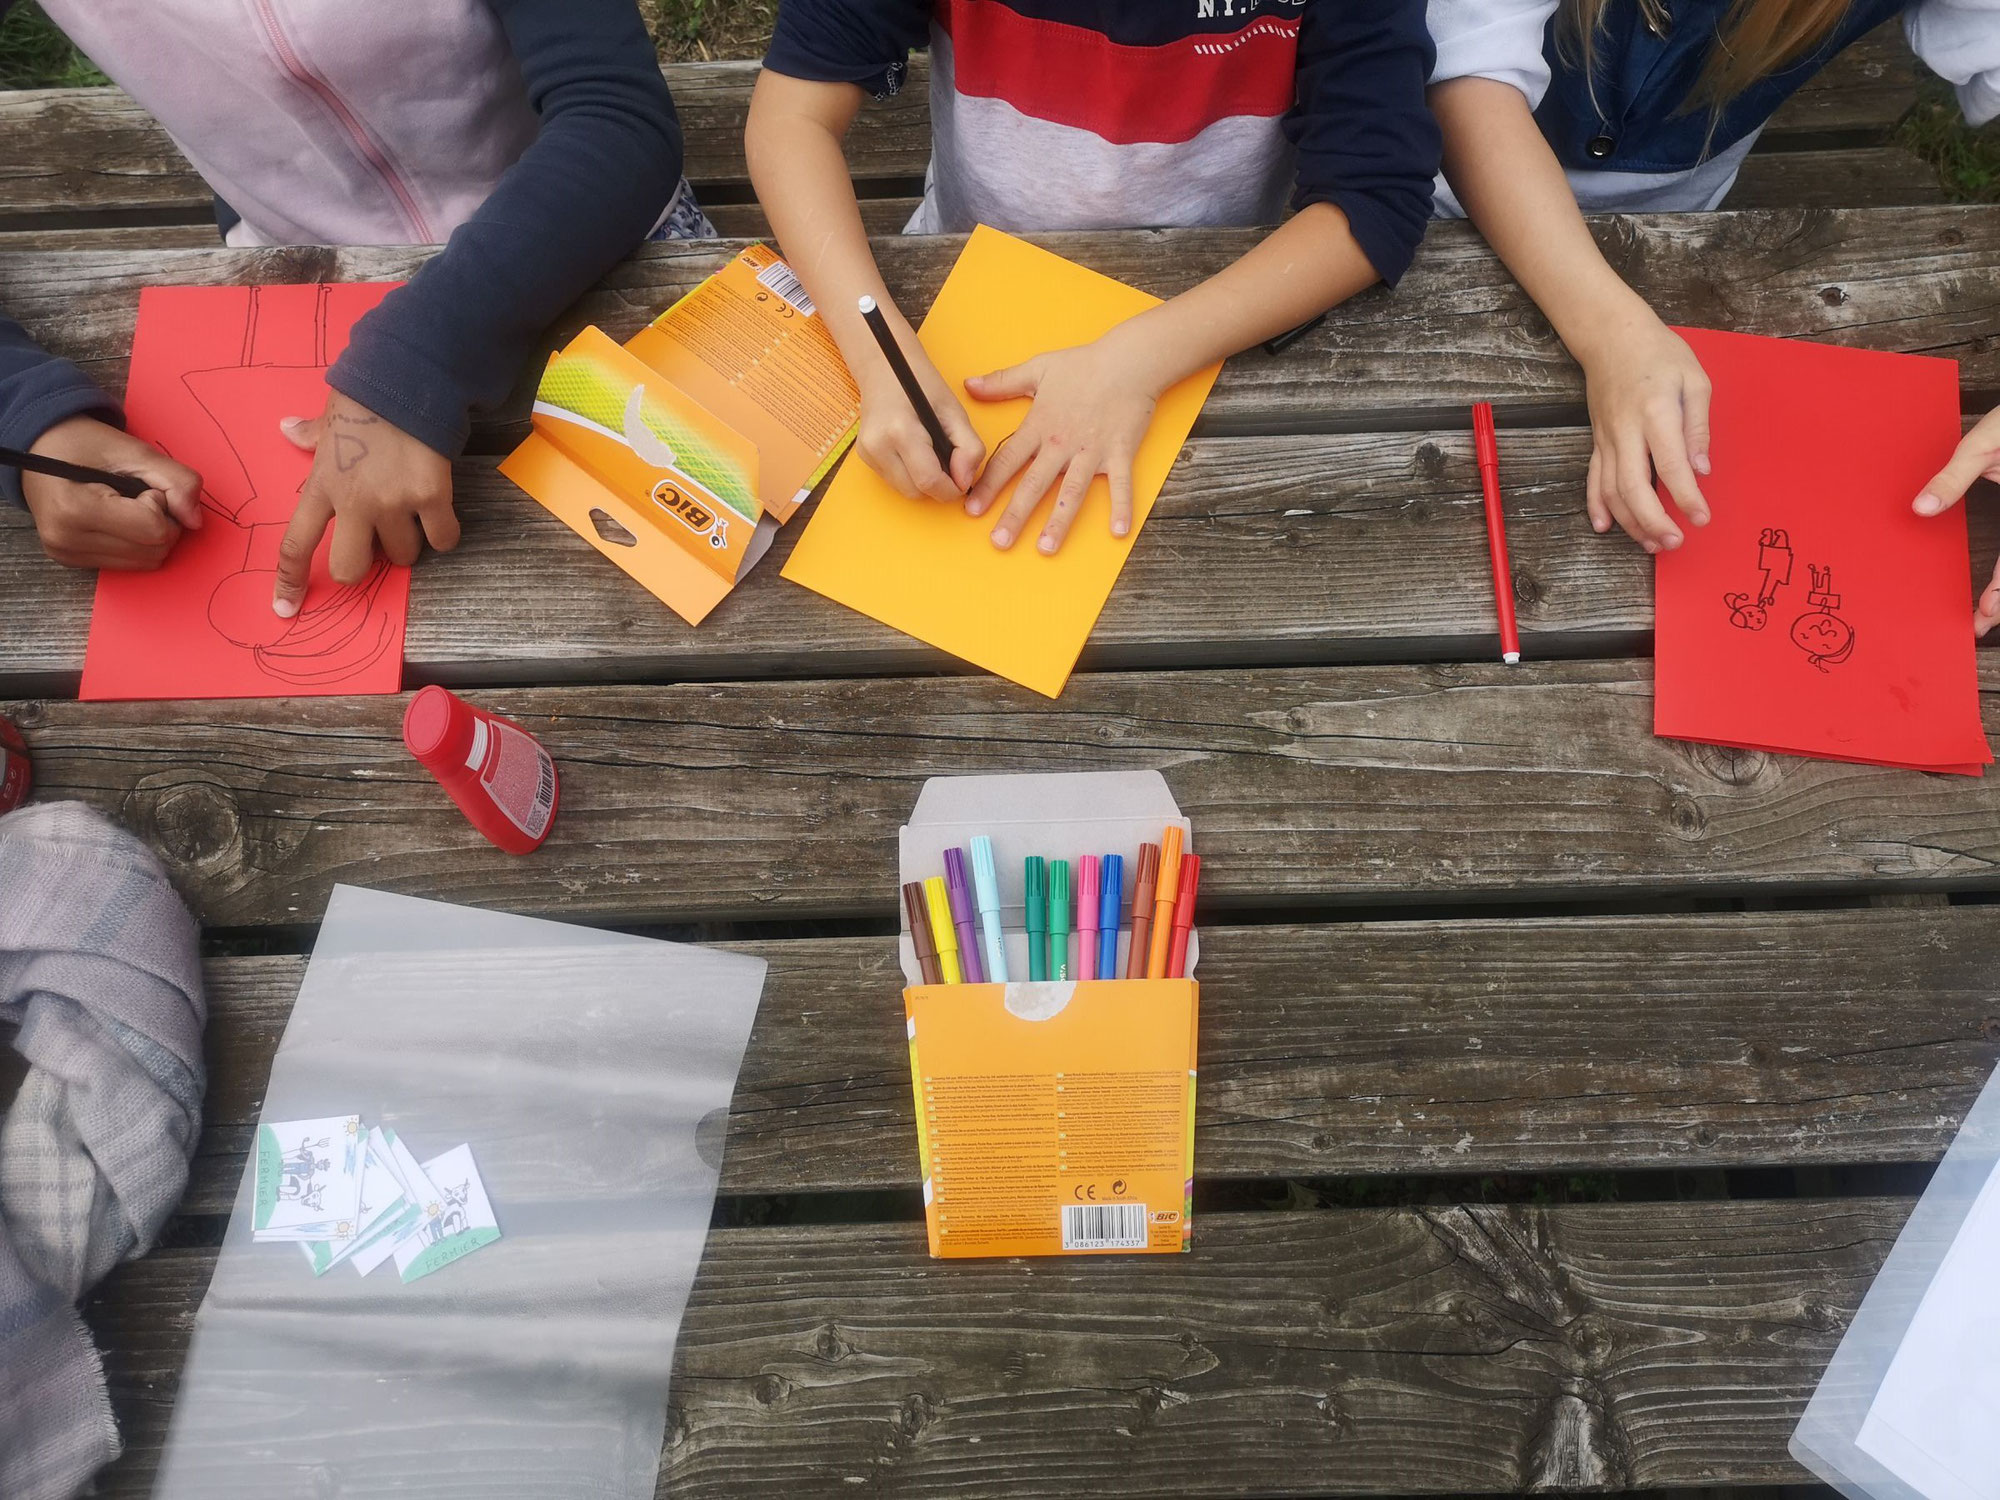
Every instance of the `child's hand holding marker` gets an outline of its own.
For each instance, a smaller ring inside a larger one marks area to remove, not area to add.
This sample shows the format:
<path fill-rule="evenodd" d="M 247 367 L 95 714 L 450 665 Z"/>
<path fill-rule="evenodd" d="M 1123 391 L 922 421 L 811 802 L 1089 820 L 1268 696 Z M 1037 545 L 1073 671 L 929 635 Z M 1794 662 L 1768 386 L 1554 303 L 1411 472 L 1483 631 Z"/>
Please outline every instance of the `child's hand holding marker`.
<path fill-rule="evenodd" d="M 184 530 L 201 527 L 201 476 L 132 435 L 84 414 L 48 426 L 20 459 L 22 492 L 44 550 L 55 563 L 78 568 L 148 571 L 160 568 Z M 29 465 L 42 460 L 42 473 Z"/>
<path fill-rule="evenodd" d="M 1996 408 L 1964 436 L 1949 464 L 1928 483 L 1916 499 L 1913 507 L 1920 516 L 1936 516 L 1958 502 L 1979 478 L 2000 482 L 2000 408 Z M 1982 639 L 2000 620 L 2000 562 L 1996 562 L 1993 577 L 1976 602 L 1973 624 L 1975 636 Z"/>
<path fill-rule="evenodd" d="M 881 361 L 864 361 L 854 375 L 861 394 L 861 416 L 855 447 L 865 462 L 906 497 L 927 496 L 950 503 L 960 503 L 985 459 L 984 445 L 906 321 L 896 312 L 894 328 L 873 295 L 858 298 L 858 310 L 884 356 Z M 914 362 L 905 356 L 904 348 L 915 350 Z"/>

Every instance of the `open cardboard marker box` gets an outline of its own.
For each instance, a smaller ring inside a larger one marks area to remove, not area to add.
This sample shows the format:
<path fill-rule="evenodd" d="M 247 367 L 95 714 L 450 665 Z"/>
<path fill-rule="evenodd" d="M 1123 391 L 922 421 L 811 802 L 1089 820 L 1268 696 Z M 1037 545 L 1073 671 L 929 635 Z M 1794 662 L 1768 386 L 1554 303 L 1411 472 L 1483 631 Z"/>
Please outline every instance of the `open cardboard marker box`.
<path fill-rule="evenodd" d="M 929 1249 L 937 1258 L 1179 1252 L 1190 1247 L 1198 987 L 1193 978 L 925 985 L 906 925 L 900 947 Z M 935 778 L 926 783 L 899 841 L 901 883 L 943 873 L 945 851 L 984 833 L 993 841 L 1009 974 L 1028 973 L 1024 864 L 1031 854 L 1075 863 L 1084 855 L 1118 854 L 1135 870 L 1141 842 L 1158 842 L 1169 824 L 1189 828 L 1162 777 L 1153 772 Z M 1120 935 L 1118 974 L 1126 971 L 1130 919 Z M 1198 935 L 1190 934 L 1187 968 L 1192 975 L 1199 955 Z"/>

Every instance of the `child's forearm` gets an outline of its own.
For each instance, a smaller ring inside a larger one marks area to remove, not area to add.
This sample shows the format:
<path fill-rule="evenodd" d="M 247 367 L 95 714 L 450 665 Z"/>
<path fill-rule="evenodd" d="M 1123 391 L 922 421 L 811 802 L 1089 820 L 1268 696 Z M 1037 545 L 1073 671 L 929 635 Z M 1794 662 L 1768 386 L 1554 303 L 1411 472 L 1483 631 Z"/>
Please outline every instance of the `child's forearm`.
<path fill-rule="evenodd" d="M 1587 362 L 1596 348 L 1618 338 L 1634 319 L 1650 319 L 1650 308 L 1609 267 L 1584 221 L 1562 168 L 1536 124 L 1526 98 L 1512 84 L 1467 76 L 1435 86 L 1428 97 L 1444 134 L 1444 173 L 1473 223 L 1578 359 Z"/>
<path fill-rule="evenodd" d="M 1300 325 L 1380 279 L 1355 240 L 1341 211 L 1327 202 L 1307 206 L 1233 264 L 1184 293 L 1127 321 L 1106 337 L 1137 350 L 1144 367 L 1156 373 L 1162 390 L 1196 371 Z"/>
<path fill-rule="evenodd" d="M 805 83 L 766 72 L 760 76 L 745 137 L 750 178 L 784 256 L 803 281 L 850 369 L 863 373 L 882 363 L 871 336 L 857 309 L 860 296 L 872 296 L 899 331 L 908 327 L 885 287 L 871 250 L 840 140 L 862 100 L 859 88 Z"/>

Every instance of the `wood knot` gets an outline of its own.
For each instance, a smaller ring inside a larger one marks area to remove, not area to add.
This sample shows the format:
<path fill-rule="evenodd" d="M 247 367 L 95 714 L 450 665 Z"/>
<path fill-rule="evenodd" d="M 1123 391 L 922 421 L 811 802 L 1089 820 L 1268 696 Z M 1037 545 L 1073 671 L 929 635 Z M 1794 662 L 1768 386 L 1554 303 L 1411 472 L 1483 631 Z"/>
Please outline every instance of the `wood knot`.
<path fill-rule="evenodd" d="M 1630 1447 L 1595 1384 L 1585 1378 L 1564 1378 L 1561 1388 L 1529 1437 L 1523 1488 L 1539 1491 L 1546 1489 L 1620 1489 L 1630 1482 Z"/>
<path fill-rule="evenodd" d="M 1336 1436 L 1343 1437 L 1350 1435 L 1354 1425 L 1354 1420 L 1350 1411 L 1334 1392 L 1320 1395 L 1313 1403 L 1313 1411 L 1332 1429 Z"/>
<path fill-rule="evenodd" d="M 1527 611 L 1538 611 L 1545 598 L 1545 589 L 1535 575 L 1523 569 L 1517 568 L 1512 572 L 1512 585 L 1517 607 Z"/>
<path fill-rule="evenodd" d="M 679 1446 L 687 1440 L 690 1431 L 684 1410 L 677 1405 L 670 1404 L 666 1410 L 664 1445 L 670 1448 Z"/>
<path fill-rule="evenodd" d="M 1428 482 L 1437 483 L 1444 479 L 1448 465 L 1445 453 L 1435 442 L 1425 441 L 1419 444 L 1413 455 L 1415 468 L 1419 476 Z"/>
<path fill-rule="evenodd" d="M 1310 1149 L 1316 1152 L 1324 1152 L 1332 1149 L 1334 1142 L 1333 1137 L 1325 1132 L 1313 1134 L 1309 1142 Z"/>
<path fill-rule="evenodd" d="M 1698 839 L 1705 833 L 1706 817 L 1699 805 L 1689 797 L 1676 797 L 1670 809 L 1669 821 L 1677 837 L 1690 841 Z"/>
<path fill-rule="evenodd" d="M 1831 285 L 1822 288 L 1818 295 L 1823 304 L 1829 307 L 1837 307 L 1845 305 L 1850 300 L 1843 286 Z"/>
<path fill-rule="evenodd" d="M 1765 752 L 1704 744 L 1689 744 L 1692 761 L 1701 771 L 1725 785 L 1738 786 L 1749 785 L 1763 775 L 1769 763 Z"/>
<path fill-rule="evenodd" d="M 1954 228 L 1946 228 L 1939 233 L 1938 238 L 1939 244 L 1950 249 L 1960 246 L 1964 243 L 1964 236 L 1961 230 Z"/>
<path fill-rule="evenodd" d="M 41 728 L 47 723 L 46 705 L 37 701 L 31 701 L 15 705 L 8 710 L 8 716 L 16 726 L 24 730 Z"/>
<path fill-rule="evenodd" d="M 1980 1029 L 1981 1037 L 1990 1042 L 2000 1043 L 2000 1017 L 1988 1017 L 1981 1022 Z"/>
<path fill-rule="evenodd" d="M 897 1429 L 904 1441 L 914 1440 L 936 1417 L 936 1407 L 923 1393 L 916 1393 L 907 1398 L 900 1407 L 897 1420 Z"/>
<path fill-rule="evenodd" d="M 821 1360 L 831 1363 L 842 1361 L 852 1352 L 851 1346 L 844 1341 L 832 1325 L 821 1329 L 814 1341 L 814 1350 Z"/>
<path fill-rule="evenodd" d="M 752 1383 L 751 1390 L 754 1399 L 762 1406 L 774 1406 L 784 1401 L 792 1392 L 795 1387 L 784 1377 L 774 1373 L 760 1374 Z"/>
<path fill-rule="evenodd" d="M 126 821 L 159 850 L 171 864 L 184 869 L 213 867 L 238 861 L 243 853 L 243 820 L 232 790 L 218 783 L 184 778 L 183 771 L 143 779 L 127 798 L 124 810 Z"/>
<path fill-rule="evenodd" d="M 1701 1124 L 1696 1126 L 1692 1132 L 1692 1139 L 1695 1145 L 1702 1148 L 1709 1148 L 1715 1145 L 1717 1138 L 1717 1133 L 1711 1125 Z"/>

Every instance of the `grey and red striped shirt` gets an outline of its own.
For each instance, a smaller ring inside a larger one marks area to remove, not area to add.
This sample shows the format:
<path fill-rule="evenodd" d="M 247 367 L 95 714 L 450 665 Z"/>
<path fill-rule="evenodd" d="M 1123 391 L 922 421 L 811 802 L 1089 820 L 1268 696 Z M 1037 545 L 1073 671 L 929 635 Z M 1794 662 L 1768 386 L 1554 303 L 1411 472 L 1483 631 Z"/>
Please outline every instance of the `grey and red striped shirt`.
<path fill-rule="evenodd" d="M 1421 0 L 784 0 L 765 67 L 796 78 L 856 84 L 879 95 L 899 88 L 910 50 L 930 45 L 933 152 L 924 202 L 908 227 L 911 232 L 959 232 L 981 222 L 1012 231 L 1276 223 L 1287 203 L 1331 202 L 1342 210 L 1371 264 L 1391 282 L 1408 266 L 1428 219 L 1440 140 L 1423 98 L 1432 56 Z"/>

